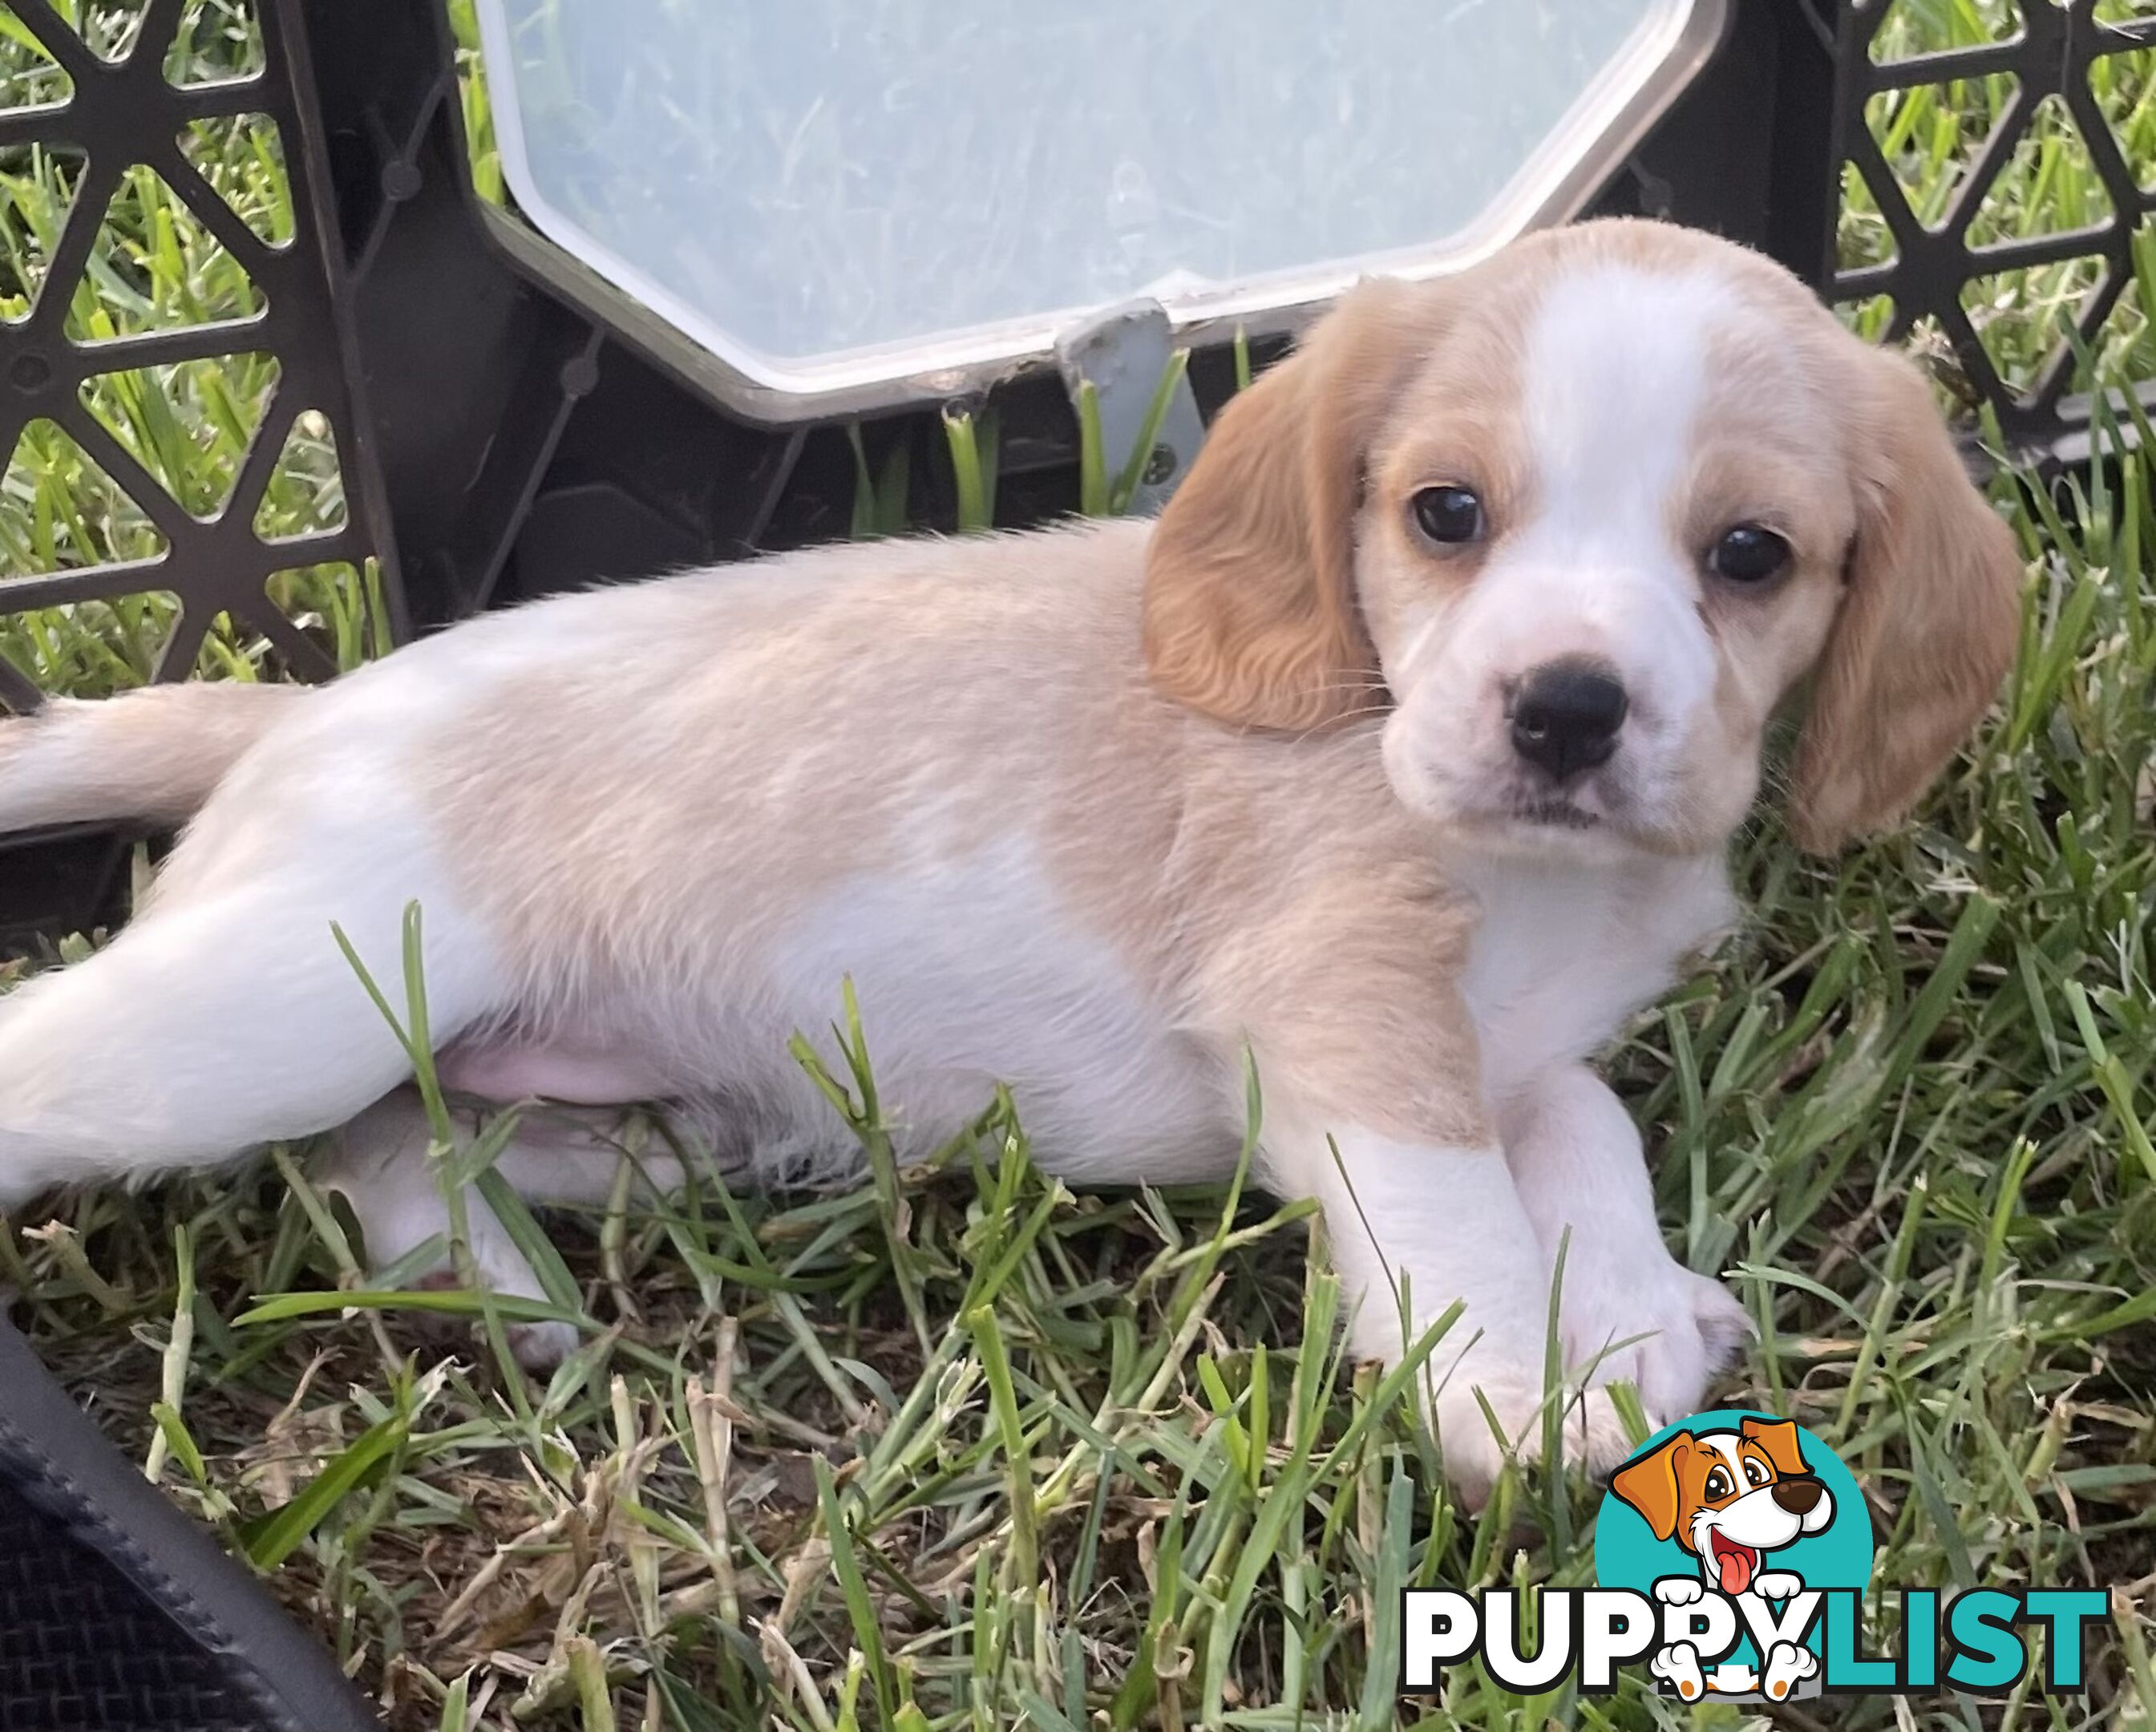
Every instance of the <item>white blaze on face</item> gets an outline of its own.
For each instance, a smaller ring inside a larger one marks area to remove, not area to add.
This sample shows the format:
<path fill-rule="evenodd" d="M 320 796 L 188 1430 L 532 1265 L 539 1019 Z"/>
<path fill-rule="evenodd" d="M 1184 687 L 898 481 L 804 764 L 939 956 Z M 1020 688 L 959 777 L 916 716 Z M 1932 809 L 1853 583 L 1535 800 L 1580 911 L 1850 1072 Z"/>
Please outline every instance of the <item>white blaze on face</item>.
<path fill-rule="evenodd" d="M 1738 1438 L 1727 1434 L 1709 1434 L 1698 1441 L 1721 1456 L 1736 1485 L 1743 1486 L 1747 1482 Z"/>
<path fill-rule="evenodd" d="M 1617 668 L 1641 722 L 1673 728 L 1712 692 L 1717 662 L 1698 613 L 1695 551 L 1678 547 L 1674 532 L 1681 490 L 1692 465 L 1696 424 L 1708 383 L 1708 334 L 1738 311 L 1728 285 L 1711 274 L 1663 274 L 1620 264 L 1556 277 L 1529 323 L 1522 384 L 1525 447 L 1534 471 L 1534 514 L 1498 551 L 1480 588 L 1498 604 L 1490 625 L 1498 661 L 1519 670 L 1568 653 L 1600 658 Z"/>
<path fill-rule="evenodd" d="M 1737 1594 L 1746 1591 L 1763 1562 L 1760 1551 L 1728 1530 L 1738 1508 L 1734 1504 L 1698 1511 L 1694 1518 L 1692 1539 L 1704 1570 L 1712 1586 L 1724 1593 Z M 1736 1438 L 1723 1435 L 1707 1435 L 1698 1441 L 1719 1456 L 1734 1485 L 1742 1487 L 1748 1483 Z"/>
<path fill-rule="evenodd" d="M 1396 705 L 1383 729 L 1383 764 L 1404 804 L 1506 853 L 1519 844 L 1599 865 L 1631 844 L 1666 854 L 1718 850 L 1757 791 L 1763 723 L 1783 691 L 1817 656 L 1840 594 L 1828 558 L 1853 519 L 1837 409 L 1808 352 L 1790 353 L 1786 309 L 1768 303 L 1746 273 L 1707 263 L 1656 262 L 1577 254 L 1510 290 L 1503 316 L 1470 323 L 1433 355 L 1377 454 L 1375 491 L 1399 517 L 1363 520 L 1358 558 L 1363 611 Z M 1536 751 L 1548 727 L 1519 710 L 1535 676 L 1565 663 L 1621 684 L 1623 707 L 1604 690 L 1579 722 L 1579 753 Z M 1747 600 L 1709 565 L 1725 532 L 1748 522 L 1797 526 L 1792 583 L 1758 585 Z M 1486 533 L 1465 549 L 1429 546 L 1411 517 L 1415 491 L 1446 481 L 1474 488 L 1486 499 Z M 1612 738 L 1595 717 L 1621 716 Z"/>

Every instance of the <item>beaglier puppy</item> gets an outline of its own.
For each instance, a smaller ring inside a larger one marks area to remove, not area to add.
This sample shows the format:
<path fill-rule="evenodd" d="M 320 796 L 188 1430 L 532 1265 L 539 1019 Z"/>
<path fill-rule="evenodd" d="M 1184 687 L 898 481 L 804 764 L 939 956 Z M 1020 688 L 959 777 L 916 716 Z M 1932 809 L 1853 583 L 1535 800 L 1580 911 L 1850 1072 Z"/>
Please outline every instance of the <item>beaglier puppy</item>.
<path fill-rule="evenodd" d="M 1537 235 L 1450 279 L 1359 286 L 1219 419 L 1195 469 L 1161 520 L 831 549 L 548 600 L 459 625 L 317 691 L 167 687 L 0 723 L 0 826 L 121 815 L 190 822 L 146 907 L 105 951 L 0 1000 L 0 1204 L 16 1210 L 50 1185 L 220 1163 L 251 1147 L 346 1127 L 335 1169 L 381 1262 L 443 1231 L 403 1053 L 331 940 L 337 922 L 377 979 L 397 980 L 403 909 L 422 903 L 433 1033 L 448 1082 L 485 1099 L 667 1103 L 757 1173 L 843 1170 L 853 1140 L 787 1053 L 792 1030 L 825 1027 L 850 973 L 906 1147 L 935 1147 L 1008 1082 L 1046 1164 L 1074 1183 L 1202 1180 L 1229 1171 L 1243 1133 L 1246 1046 L 1265 1094 L 1260 1175 L 1276 1193 L 1321 1200 L 1362 1354 L 1399 1354 L 1404 1281 L 1413 1329 L 1465 1303 L 1430 1365 L 1449 1468 L 1471 1490 L 1502 1463 L 1477 1390 L 1509 1437 L 1535 1447 L 1553 1253 L 1570 1230 L 1561 1303 L 1573 1449 L 1604 1467 L 1625 1442 L 1604 1383 L 1631 1379 L 1656 1418 L 1685 1414 L 1745 1324 L 1738 1306 L 1665 1250 L 1634 1125 L 1586 1061 L 1733 918 L 1723 853 L 1754 798 L 1768 717 L 1808 678 L 1809 713 L 1789 774 L 1791 832 L 1815 850 L 1897 819 L 1940 769 L 1990 699 L 2017 640 L 2019 563 L 2010 534 L 1967 481 L 1917 373 L 1848 336 L 1799 284 L 1758 255 L 1672 226 L 1613 221 Z M 613 1158 L 536 1118 L 501 1167 L 527 1194 L 567 1200 L 604 1195 Z M 476 1255 L 501 1288 L 533 1291 L 507 1237 L 481 1218 Z"/>

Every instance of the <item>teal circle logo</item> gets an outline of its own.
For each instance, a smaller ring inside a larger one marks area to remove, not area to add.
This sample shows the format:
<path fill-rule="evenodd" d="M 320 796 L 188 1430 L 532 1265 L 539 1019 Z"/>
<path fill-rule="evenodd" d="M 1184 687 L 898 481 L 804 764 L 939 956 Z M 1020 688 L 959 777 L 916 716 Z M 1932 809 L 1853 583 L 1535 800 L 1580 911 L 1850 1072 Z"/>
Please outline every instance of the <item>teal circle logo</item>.
<path fill-rule="evenodd" d="M 1873 1575 L 1874 1546 L 1870 1517 L 1856 1479 L 1832 1451 L 1809 1429 L 1755 1410 L 1728 1409 L 1698 1413 L 1656 1432 L 1613 1475 L 1597 1521 L 1594 1552 L 1597 1581 L 1647 1596 L 1684 1636 L 1659 1647 L 1650 1667 L 1666 1690 L 1686 1700 L 1784 1700 L 1819 1693 L 1826 1619 L 1816 1611 L 1801 1628 L 1789 1609 L 1812 1590 L 1852 1590 L 1861 1599 Z M 1751 1632 L 1779 1622 L 1783 1632 L 1763 1652 Z"/>

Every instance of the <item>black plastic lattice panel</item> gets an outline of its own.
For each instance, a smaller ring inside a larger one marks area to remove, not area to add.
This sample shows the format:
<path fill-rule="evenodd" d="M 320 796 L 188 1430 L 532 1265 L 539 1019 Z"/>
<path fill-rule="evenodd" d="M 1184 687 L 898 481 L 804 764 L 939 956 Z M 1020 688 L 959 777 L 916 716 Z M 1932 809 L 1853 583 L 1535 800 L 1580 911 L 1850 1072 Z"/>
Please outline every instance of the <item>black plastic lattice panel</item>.
<path fill-rule="evenodd" d="M 2156 202 L 2156 162 L 2133 159 L 2121 134 L 2125 116 L 2100 103 L 2096 86 L 2156 76 L 2156 3 L 2143 0 L 1981 0 L 1968 16 L 1989 25 L 1989 41 L 1896 59 L 1883 49 L 1900 0 L 1845 0 L 1838 26 L 1835 131 L 1838 155 L 1861 180 L 1851 192 L 1874 204 L 1885 231 L 1871 259 L 1844 257 L 1831 279 L 1831 298 L 1845 303 L 1889 296 L 1893 311 L 1883 335 L 1898 342 L 1928 322 L 1945 341 L 1972 396 L 1993 409 L 2009 441 L 2035 453 L 2051 450 L 2088 417 L 2076 342 L 2061 326 L 2021 332 L 2030 357 L 2003 367 L 1984 290 L 1991 281 L 2048 272 L 2059 309 L 2091 352 L 2102 345 L 2115 312 L 2134 313 L 2136 241 L 2147 249 Z M 1958 151 L 1923 136 L 1893 136 L 1894 103 L 1907 93 L 1953 85 L 1977 90 L 2001 105 L 1989 131 Z M 2066 227 L 2040 195 L 2045 154 L 2070 158 L 2080 182 L 2092 171 L 2104 209 Z M 1897 157 L 1934 155 L 1923 177 L 1944 208 L 1920 215 L 1881 136 L 1892 136 Z M 2002 236 L 1995 213 L 2010 197 L 2034 231 Z M 2010 171 L 2030 172 L 2030 184 L 2001 185 Z"/>
<path fill-rule="evenodd" d="M 153 678 L 185 677 L 218 614 L 269 640 L 290 674 L 318 678 L 334 671 L 330 658 L 264 593 L 272 574 L 386 552 L 354 407 L 356 366 L 336 316 L 343 275 L 318 119 L 297 95 L 312 80 L 274 3 L 207 8 L 200 0 L 151 0 L 78 9 L 90 41 L 46 0 L 5 0 L 49 63 L 18 79 L 17 105 L 0 113 L 0 152 L 18 160 L 33 151 L 73 167 L 72 201 L 24 316 L 0 326 L 0 453 L 15 454 L 27 428 L 49 422 L 110 481 L 100 509 L 138 526 L 152 555 L 86 563 L 78 545 L 51 570 L 0 575 L 0 614 L 154 594 L 177 604 L 178 616 L 151 671 Z M 86 270 L 103 273 L 99 294 L 127 293 L 128 260 L 115 258 L 109 220 L 116 199 L 167 194 L 160 215 L 195 226 L 228 257 L 251 291 L 236 306 L 188 310 L 110 334 L 85 326 L 77 293 Z M 238 367 L 244 358 L 257 378 L 275 375 L 241 460 L 208 493 L 160 481 L 142 458 L 153 427 L 121 438 L 110 403 L 187 368 Z M 305 433 L 336 454 L 349 502 L 338 520 L 295 539 L 266 540 L 255 526 L 265 487 L 303 416 Z M 203 177 L 189 147 L 208 131 L 237 122 L 255 128 L 263 148 L 281 155 L 290 205 L 283 233 L 261 233 Z M 238 13 L 254 33 L 233 76 L 190 84 L 170 69 L 180 33 L 228 23 Z M 0 706 L 23 711 L 40 702 L 34 683 L 0 658 Z M 382 573 L 393 622 L 401 618 L 393 563 Z M 11 208 L 10 252 L 19 255 L 28 224 Z"/>

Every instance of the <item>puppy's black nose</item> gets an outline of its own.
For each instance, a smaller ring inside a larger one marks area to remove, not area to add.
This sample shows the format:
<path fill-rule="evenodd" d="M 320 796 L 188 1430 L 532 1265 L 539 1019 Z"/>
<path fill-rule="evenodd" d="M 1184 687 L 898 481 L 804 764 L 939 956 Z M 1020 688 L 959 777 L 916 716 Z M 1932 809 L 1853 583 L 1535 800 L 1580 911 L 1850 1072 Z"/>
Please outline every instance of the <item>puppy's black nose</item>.
<path fill-rule="evenodd" d="M 1790 1513 L 1801 1515 L 1811 1510 L 1818 1503 L 1823 1493 L 1823 1486 L 1815 1478 L 1797 1478 L 1779 1481 L 1773 1488 L 1773 1498 L 1779 1507 Z"/>
<path fill-rule="evenodd" d="M 1627 694 L 1619 681 L 1589 663 L 1559 660 L 1532 670 L 1523 680 L 1515 697 L 1511 720 L 1511 738 L 1518 753 L 1559 783 L 1606 761 L 1614 752 L 1618 733 L 1630 707 Z"/>

